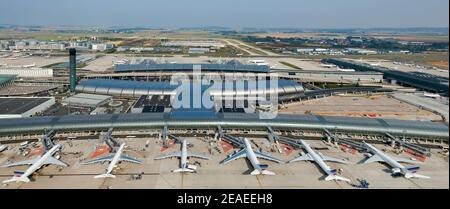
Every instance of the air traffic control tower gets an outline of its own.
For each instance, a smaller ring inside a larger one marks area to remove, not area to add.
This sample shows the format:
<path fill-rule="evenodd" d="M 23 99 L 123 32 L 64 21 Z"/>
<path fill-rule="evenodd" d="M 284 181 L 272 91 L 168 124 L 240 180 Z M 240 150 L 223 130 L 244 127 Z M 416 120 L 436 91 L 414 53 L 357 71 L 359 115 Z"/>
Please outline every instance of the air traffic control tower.
<path fill-rule="evenodd" d="M 70 90 L 71 92 L 75 92 L 76 85 L 77 81 L 76 70 L 76 49 L 72 48 L 70 50 L 69 48 L 70 61 L 69 59 L 70 77 Z"/>

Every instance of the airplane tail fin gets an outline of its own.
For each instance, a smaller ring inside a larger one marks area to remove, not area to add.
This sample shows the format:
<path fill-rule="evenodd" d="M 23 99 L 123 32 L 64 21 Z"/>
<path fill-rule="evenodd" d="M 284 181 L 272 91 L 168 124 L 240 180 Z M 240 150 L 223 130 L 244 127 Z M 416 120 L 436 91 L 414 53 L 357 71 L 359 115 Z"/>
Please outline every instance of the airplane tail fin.
<path fill-rule="evenodd" d="M 256 169 L 249 174 L 254 175 L 276 175 L 275 173 L 267 170 L 261 170 L 263 171 Z"/>
<path fill-rule="evenodd" d="M 102 174 L 100 175 L 94 176 L 95 179 L 104 178 L 114 178 L 117 176 L 110 174 Z"/>
<path fill-rule="evenodd" d="M 27 183 L 31 181 L 30 180 L 28 177 L 22 176 L 13 176 L 11 179 L 3 181 L 2 183 L 7 184 L 7 183 L 16 182 L 23 182 Z"/>
<path fill-rule="evenodd" d="M 414 173 L 409 172 L 405 174 L 405 178 L 409 179 L 410 178 L 417 178 L 426 179 L 430 179 L 431 177 L 426 176 L 415 173 Z"/>
<path fill-rule="evenodd" d="M 187 172 L 192 173 L 196 171 L 194 169 L 186 168 L 179 168 L 181 169 L 176 169 L 171 172 L 178 173 L 182 173 Z"/>
<path fill-rule="evenodd" d="M 331 180 L 338 181 L 343 181 L 350 182 L 352 181 L 348 179 L 337 175 L 331 174 L 332 175 L 328 175 L 325 179 L 325 181 L 333 181 Z"/>

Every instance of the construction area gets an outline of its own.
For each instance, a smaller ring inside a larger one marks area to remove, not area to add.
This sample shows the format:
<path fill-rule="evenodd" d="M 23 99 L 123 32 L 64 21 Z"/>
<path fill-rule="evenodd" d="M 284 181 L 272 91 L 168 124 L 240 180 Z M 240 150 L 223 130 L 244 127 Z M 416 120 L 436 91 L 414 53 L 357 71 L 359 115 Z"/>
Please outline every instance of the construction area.
<path fill-rule="evenodd" d="M 383 95 L 337 95 L 334 96 L 305 101 L 293 104 L 289 104 L 279 111 L 282 113 L 309 114 L 331 116 L 367 117 L 376 118 L 399 119 L 406 120 L 429 121 L 434 121 L 443 120 L 440 116 L 429 111 L 421 109 L 417 107 Z"/>

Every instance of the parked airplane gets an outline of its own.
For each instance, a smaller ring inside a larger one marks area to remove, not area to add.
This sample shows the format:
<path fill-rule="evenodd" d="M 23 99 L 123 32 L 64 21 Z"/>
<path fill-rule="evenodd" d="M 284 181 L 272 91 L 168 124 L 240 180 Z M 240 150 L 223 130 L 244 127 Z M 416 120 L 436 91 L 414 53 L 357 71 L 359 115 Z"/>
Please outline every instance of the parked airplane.
<path fill-rule="evenodd" d="M 377 63 L 371 63 L 370 66 L 376 66 L 374 67 L 381 66 L 381 62 L 380 61 Z"/>
<path fill-rule="evenodd" d="M 8 147 L 5 145 L 0 145 L 0 153 L 7 149 Z"/>
<path fill-rule="evenodd" d="M 324 178 L 326 181 L 337 180 L 342 181 L 351 182 L 349 179 L 336 175 L 337 170 L 335 169 L 330 168 L 325 162 L 326 161 L 336 162 L 346 164 L 350 163 L 349 162 L 342 160 L 330 157 L 325 156 L 320 153 L 316 153 L 305 141 L 301 140 L 300 141 L 300 142 L 303 148 L 307 153 L 307 154 L 302 153 L 302 155 L 290 161 L 289 162 L 289 163 L 301 161 L 313 161 L 318 164 L 321 169 L 325 172 L 327 176 Z"/>
<path fill-rule="evenodd" d="M 37 66 L 36 65 L 34 62 L 33 64 L 28 65 L 24 65 L 21 67 L 25 68 L 29 68 Z"/>
<path fill-rule="evenodd" d="M 337 70 L 343 72 L 355 72 L 355 70 L 353 69 L 343 69 L 339 67 L 337 67 Z"/>
<path fill-rule="evenodd" d="M 195 172 L 197 168 L 193 165 L 189 165 L 187 159 L 189 157 L 193 157 L 202 159 L 209 160 L 209 157 L 206 156 L 201 154 L 192 153 L 188 153 L 187 148 L 187 142 L 188 141 L 184 140 L 182 142 L 181 151 L 171 153 L 157 157 L 155 160 L 159 160 L 169 158 L 175 157 L 179 157 L 180 159 L 180 167 L 181 168 L 171 171 L 176 173 L 183 172 L 191 172 L 189 173 Z"/>
<path fill-rule="evenodd" d="M 52 157 L 61 147 L 62 146 L 58 144 L 54 146 L 47 152 L 41 157 L 38 157 L 31 160 L 28 160 L 11 164 L 3 166 L 1 167 L 10 167 L 24 165 L 32 165 L 24 172 L 15 172 L 15 174 L 19 174 L 14 176 L 10 180 L 6 180 L 2 182 L 4 183 L 17 182 L 30 182 L 29 176 L 30 176 L 44 165 L 52 164 L 67 167 L 68 165 L 61 161 L 53 157 Z"/>
<path fill-rule="evenodd" d="M 333 64 L 322 64 L 324 63 L 320 64 L 321 67 L 328 68 L 333 68 L 337 66 Z"/>
<path fill-rule="evenodd" d="M 260 66 L 267 66 L 270 64 L 268 63 L 264 60 L 249 60 L 249 63 L 254 64 Z"/>
<path fill-rule="evenodd" d="M 253 150 L 248 139 L 244 138 L 243 140 L 244 142 L 244 148 L 234 154 L 231 155 L 221 162 L 221 164 L 225 164 L 229 163 L 229 162 L 240 158 L 247 157 L 249 160 L 254 170 L 249 174 L 253 175 L 275 175 L 275 173 L 267 170 L 268 166 L 269 165 L 263 164 L 261 164 L 257 158 L 260 158 L 279 163 L 284 163 L 283 161 L 276 158 Z"/>
<path fill-rule="evenodd" d="M 442 97 L 438 94 L 435 94 L 426 92 L 424 92 L 424 96 L 426 97 L 433 98 L 439 98 Z"/>
<path fill-rule="evenodd" d="M 361 164 L 365 164 L 375 162 L 384 162 L 388 164 L 388 165 L 392 167 L 392 172 L 394 175 L 399 174 L 403 175 L 406 178 L 422 178 L 429 179 L 430 177 L 417 174 L 416 172 L 421 168 L 417 166 L 412 166 L 408 167 L 404 166 L 398 162 L 410 163 L 415 164 L 413 163 L 417 163 L 417 161 L 415 161 L 407 159 L 392 157 L 389 156 L 368 143 L 364 143 L 364 144 L 370 153 L 374 154 L 369 158 L 368 158 Z"/>
<path fill-rule="evenodd" d="M 89 164 L 93 164 L 108 161 L 110 162 L 105 174 L 94 176 L 94 178 L 115 178 L 115 175 L 112 174 L 113 170 L 117 167 L 117 165 L 120 161 L 124 161 L 139 164 L 142 162 L 134 158 L 124 155 L 123 152 L 126 143 L 122 143 L 116 153 L 112 153 L 109 155 L 105 157 L 100 157 L 94 160 L 89 161 L 83 164 L 85 164 L 85 165 Z"/>

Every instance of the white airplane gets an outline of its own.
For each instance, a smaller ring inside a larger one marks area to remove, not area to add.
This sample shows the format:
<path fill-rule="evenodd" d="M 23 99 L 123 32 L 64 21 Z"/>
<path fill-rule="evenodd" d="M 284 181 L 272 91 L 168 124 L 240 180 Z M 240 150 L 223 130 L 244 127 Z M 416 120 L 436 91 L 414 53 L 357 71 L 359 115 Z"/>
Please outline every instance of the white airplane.
<path fill-rule="evenodd" d="M 322 64 L 324 63 L 320 64 L 321 67 L 328 68 L 333 68 L 337 66 L 333 64 Z"/>
<path fill-rule="evenodd" d="M 7 149 L 8 147 L 5 145 L 0 145 L 0 153 Z"/>
<path fill-rule="evenodd" d="M 343 72 L 355 72 L 355 70 L 353 69 L 343 69 L 339 67 L 337 67 L 337 70 Z"/>
<path fill-rule="evenodd" d="M 189 157 L 193 157 L 208 160 L 210 158 L 201 154 L 192 153 L 188 153 L 187 148 L 187 142 L 188 141 L 184 140 L 182 142 L 181 151 L 171 153 L 157 157 L 155 160 L 159 160 L 169 158 L 175 157 L 179 157 L 180 159 L 180 167 L 181 168 L 171 171 L 176 173 L 183 172 L 189 172 L 191 173 L 196 171 L 196 166 L 187 164 L 187 158 Z"/>
<path fill-rule="evenodd" d="M 18 182 L 30 182 L 29 176 L 39 169 L 44 165 L 52 164 L 67 167 L 68 165 L 61 161 L 53 157 L 52 157 L 61 147 L 62 146 L 58 144 L 54 146 L 41 157 L 38 157 L 31 160 L 28 160 L 11 164 L 3 166 L 1 167 L 10 167 L 24 165 L 32 165 L 24 172 L 15 172 L 19 176 L 13 176 L 13 178 L 12 179 L 3 181 L 3 183 Z"/>
<path fill-rule="evenodd" d="M 36 65 L 34 62 L 33 64 L 28 65 L 24 65 L 21 67 L 25 68 L 29 68 L 37 66 Z"/>
<path fill-rule="evenodd" d="M 264 60 L 250 60 L 249 63 L 254 64 L 260 66 L 267 66 L 270 64 L 268 63 Z"/>
<path fill-rule="evenodd" d="M 370 66 L 381 66 L 381 62 L 380 61 L 377 63 L 371 63 Z"/>
<path fill-rule="evenodd" d="M 438 94 L 435 94 L 426 92 L 424 92 L 424 96 L 426 97 L 433 98 L 439 98 L 442 97 Z"/>
<path fill-rule="evenodd" d="M 349 162 L 342 160 L 330 157 L 325 156 L 320 153 L 316 153 L 305 141 L 301 140 L 300 141 L 303 148 L 307 153 L 307 154 L 302 153 L 302 155 L 290 161 L 289 162 L 289 163 L 301 161 L 313 161 L 318 164 L 321 169 L 326 173 L 325 181 L 337 180 L 342 181 L 351 182 L 349 179 L 336 175 L 336 169 L 333 169 L 328 166 L 325 162 L 326 161 L 336 162 L 346 164 L 350 163 Z"/>
<path fill-rule="evenodd" d="M 117 167 L 117 165 L 120 161 L 124 161 L 139 164 L 142 162 L 134 158 L 124 155 L 123 152 L 126 143 L 122 143 L 116 153 L 113 153 L 105 157 L 100 157 L 94 160 L 89 161 L 83 164 L 85 164 L 85 165 L 89 164 L 93 164 L 108 161 L 110 162 L 105 174 L 94 176 L 94 178 L 115 178 L 115 175 L 112 174 L 113 170 Z"/>
<path fill-rule="evenodd" d="M 393 174 L 402 174 L 405 178 L 409 179 L 410 178 L 422 178 L 429 179 L 430 177 L 417 174 L 416 172 L 421 168 L 417 166 L 406 167 L 398 162 L 410 163 L 414 164 L 419 162 L 407 159 L 392 157 L 391 157 L 379 150 L 370 144 L 364 143 L 370 153 L 374 154 L 369 158 L 368 158 L 362 163 L 365 164 L 375 162 L 386 162 L 390 167 L 391 165 Z"/>
<path fill-rule="evenodd" d="M 225 164 L 229 163 L 229 162 L 240 158 L 247 157 L 249 160 L 254 170 L 249 174 L 254 175 L 276 175 L 275 173 L 270 171 L 266 170 L 269 166 L 265 164 L 261 164 L 257 158 L 261 158 L 266 160 L 273 161 L 279 163 L 284 163 L 283 161 L 276 158 L 253 150 L 248 139 L 244 138 L 243 140 L 244 144 L 244 148 L 234 154 L 231 155 L 221 162 L 221 164 Z"/>

